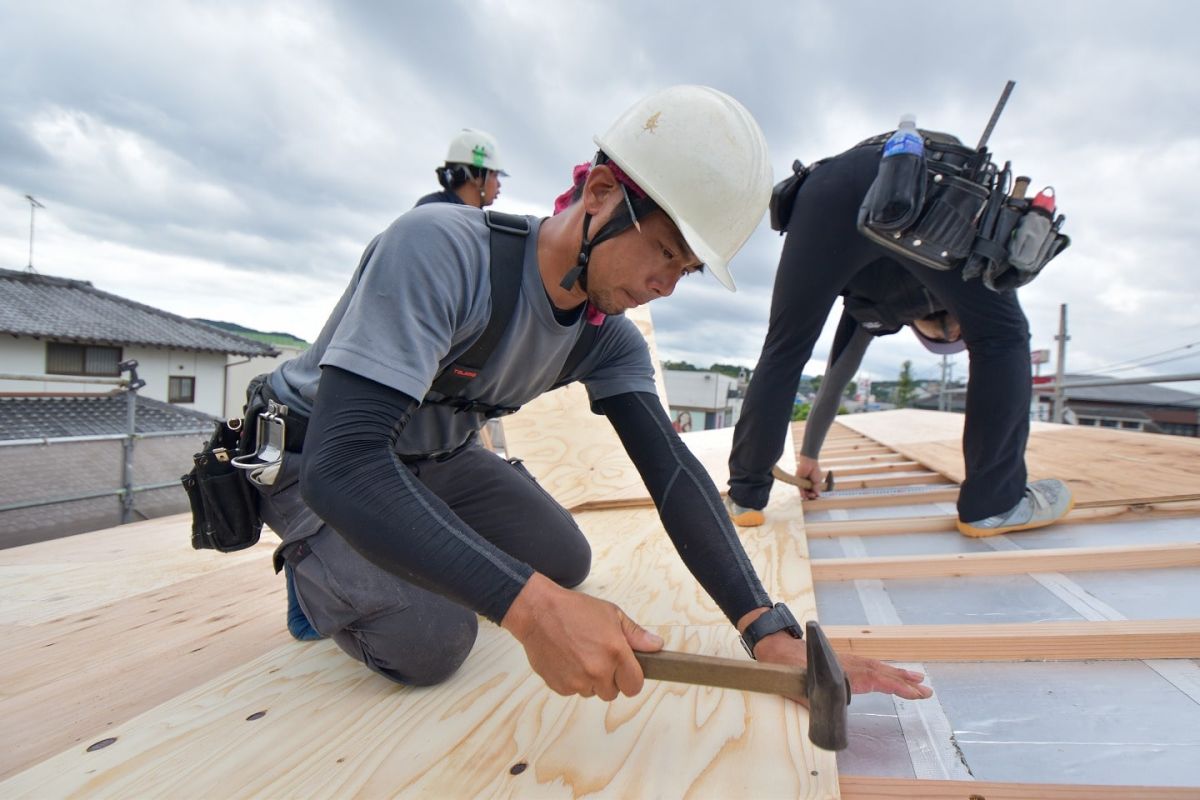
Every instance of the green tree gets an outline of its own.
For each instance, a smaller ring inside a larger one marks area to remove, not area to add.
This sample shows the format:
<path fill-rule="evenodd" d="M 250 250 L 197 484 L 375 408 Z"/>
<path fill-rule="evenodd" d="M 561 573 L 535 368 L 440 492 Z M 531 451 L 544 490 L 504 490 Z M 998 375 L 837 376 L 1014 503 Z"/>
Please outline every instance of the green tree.
<path fill-rule="evenodd" d="M 748 375 L 752 372 L 747 368 L 733 364 L 714 363 L 709 367 L 709 371 L 726 375 L 737 379 L 744 370 Z"/>
<path fill-rule="evenodd" d="M 916 386 L 912 376 L 912 362 L 907 360 L 903 362 L 895 392 L 896 404 L 899 407 L 908 407 L 911 403 L 915 392 Z"/>
<path fill-rule="evenodd" d="M 814 394 L 818 392 L 820 388 L 823 379 L 823 375 L 819 374 L 811 378 L 809 382 L 811 390 Z"/>
<path fill-rule="evenodd" d="M 856 395 L 857 391 L 857 382 L 852 380 L 847 385 L 844 391 L 844 396 L 852 398 Z"/>
<path fill-rule="evenodd" d="M 696 371 L 699 369 L 690 363 L 685 361 L 674 361 L 666 360 L 661 362 L 662 369 L 666 370 L 685 371 Z"/>
<path fill-rule="evenodd" d="M 796 422 L 801 421 L 806 421 L 811 410 L 811 403 L 805 403 L 794 406 L 790 421 Z"/>

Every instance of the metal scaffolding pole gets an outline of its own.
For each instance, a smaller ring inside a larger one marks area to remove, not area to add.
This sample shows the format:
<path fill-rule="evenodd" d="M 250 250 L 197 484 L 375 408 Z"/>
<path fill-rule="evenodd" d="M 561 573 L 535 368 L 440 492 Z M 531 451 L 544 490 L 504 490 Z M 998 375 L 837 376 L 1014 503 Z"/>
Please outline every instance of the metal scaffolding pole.
<path fill-rule="evenodd" d="M 1066 344 L 1069 339 L 1067 332 L 1067 304 L 1060 304 L 1060 322 L 1058 334 L 1055 338 L 1058 343 L 1055 388 L 1053 398 L 1053 407 L 1052 422 L 1060 424 L 1064 422 L 1065 402 L 1064 381 L 1065 369 Z"/>

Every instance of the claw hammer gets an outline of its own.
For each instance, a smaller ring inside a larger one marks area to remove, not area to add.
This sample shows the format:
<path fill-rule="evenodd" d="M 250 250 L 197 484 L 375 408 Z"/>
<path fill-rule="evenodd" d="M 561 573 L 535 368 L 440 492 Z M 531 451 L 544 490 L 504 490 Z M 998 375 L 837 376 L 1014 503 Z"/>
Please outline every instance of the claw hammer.
<path fill-rule="evenodd" d="M 806 478 L 798 478 L 794 475 L 788 472 L 778 465 L 772 467 L 771 474 L 777 480 L 797 487 L 800 489 L 809 489 L 813 488 L 812 481 Z M 823 487 L 824 491 L 832 491 L 834 487 L 834 476 L 832 471 L 828 471 L 823 482 Z"/>
<path fill-rule="evenodd" d="M 849 682 L 832 647 L 817 623 L 810 620 L 806 625 L 807 669 L 781 665 L 669 651 L 635 653 L 646 678 L 651 679 L 807 698 L 810 713 L 809 738 L 817 746 L 827 750 L 842 750 L 848 746 L 848 706 L 851 698 Z"/>

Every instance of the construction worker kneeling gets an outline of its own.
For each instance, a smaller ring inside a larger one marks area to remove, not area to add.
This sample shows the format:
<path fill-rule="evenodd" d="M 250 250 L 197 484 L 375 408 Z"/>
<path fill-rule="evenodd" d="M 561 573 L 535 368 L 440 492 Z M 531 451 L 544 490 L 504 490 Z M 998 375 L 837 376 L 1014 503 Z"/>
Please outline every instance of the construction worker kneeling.
<path fill-rule="evenodd" d="M 579 168 L 551 218 L 508 217 L 465 205 L 420 206 L 399 218 L 369 244 L 342 298 L 313 347 L 268 376 L 269 395 L 307 428 L 302 443 L 288 440 L 274 484 L 260 487 L 262 519 L 282 537 L 278 561 L 291 575 L 298 609 L 317 635 L 332 638 L 348 655 L 395 682 L 430 685 L 445 679 L 468 657 L 477 634 L 477 614 L 509 631 L 522 644 L 532 667 L 555 692 L 611 699 L 640 692 L 644 677 L 633 651 L 657 651 L 663 644 L 614 605 L 574 590 L 590 570 L 590 546 L 573 520 L 521 466 L 480 447 L 475 434 L 488 418 L 511 411 L 561 382 L 583 381 L 595 411 L 609 419 L 637 467 L 683 560 L 761 660 L 802 666 L 806 656 L 800 630 L 771 600 L 754 571 L 704 469 L 680 442 L 657 396 L 645 340 L 621 312 L 672 293 L 678 281 L 703 269 L 733 290 L 729 264 L 764 215 L 772 183 L 766 146 L 756 121 L 735 99 L 707 87 L 681 86 L 663 90 L 633 105 L 594 141 L 600 150 Z M 888 691 L 910 699 L 929 696 L 921 675 L 853 656 L 842 656 L 853 691 Z"/>

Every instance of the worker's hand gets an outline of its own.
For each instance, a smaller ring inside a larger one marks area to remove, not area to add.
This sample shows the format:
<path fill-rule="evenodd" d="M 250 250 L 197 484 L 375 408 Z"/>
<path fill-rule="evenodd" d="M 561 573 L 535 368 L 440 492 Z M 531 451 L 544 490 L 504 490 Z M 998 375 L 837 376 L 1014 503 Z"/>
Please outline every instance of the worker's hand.
<path fill-rule="evenodd" d="M 838 659 L 850 683 L 852 694 L 881 692 L 912 700 L 924 699 L 932 696 L 932 690 L 923 684 L 924 674 L 894 667 L 877 660 L 851 654 L 838 653 Z M 763 638 L 755 647 L 755 657 L 761 662 L 806 666 L 807 660 L 806 646 L 803 640 L 794 639 L 786 632 L 780 632 Z M 793 698 L 806 706 L 807 702 L 802 698 Z"/>
<path fill-rule="evenodd" d="M 534 573 L 502 619 L 502 626 L 513 634 L 524 647 L 531 667 L 558 695 L 596 696 L 607 701 L 615 699 L 620 692 L 631 697 L 641 691 L 645 677 L 632 651 L 655 652 L 662 648 L 664 640 L 642 628 L 611 603 L 561 587 L 539 573 Z"/>
<path fill-rule="evenodd" d="M 796 476 L 798 483 L 807 480 L 811 484 L 811 488 L 799 490 L 804 499 L 811 500 L 818 498 L 824 477 L 817 460 L 801 455 L 797 462 Z"/>

